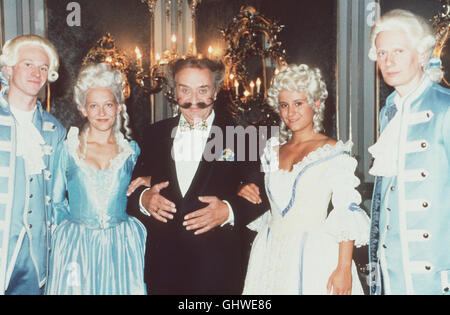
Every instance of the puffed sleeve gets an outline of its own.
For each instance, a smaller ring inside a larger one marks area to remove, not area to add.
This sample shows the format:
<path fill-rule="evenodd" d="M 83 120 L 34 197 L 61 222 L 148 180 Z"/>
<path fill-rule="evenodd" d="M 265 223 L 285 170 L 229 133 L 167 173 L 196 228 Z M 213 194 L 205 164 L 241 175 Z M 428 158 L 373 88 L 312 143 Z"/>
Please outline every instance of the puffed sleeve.
<path fill-rule="evenodd" d="M 67 181 L 66 172 L 67 168 L 68 156 L 67 143 L 61 142 L 56 151 L 54 163 L 53 188 L 53 193 L 52 214 L 51 218 L 52 226 L 52 230 L 66 218 L 70 211 L 68 201 L 66 196 L 67 188 Z"/>
<path fill-rule="evenodd" d="M 350 155 L 344 154 L 336 157 L 336 162 L 329 171 L 329 178 L 332 190 L 332 202 L 333 208 L 325 222 L 325 228 L 327 232 L 334 236 L 337 242 L 348 241 L 354 240 L 356 248 L 364 245 L 368 244 L 369 232 L 369 219 L 365 211 L 360 208 L 361 198 L 359 192 L 355 189 L 360 183 L 359 179 L 354 174 L 358 162 Z"/>

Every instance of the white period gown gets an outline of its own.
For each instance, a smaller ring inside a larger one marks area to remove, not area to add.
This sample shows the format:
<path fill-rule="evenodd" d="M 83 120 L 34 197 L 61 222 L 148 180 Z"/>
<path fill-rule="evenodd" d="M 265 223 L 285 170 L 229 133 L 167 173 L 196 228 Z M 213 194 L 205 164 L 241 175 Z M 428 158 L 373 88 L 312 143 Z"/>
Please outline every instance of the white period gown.
<path fill-rule="evenodd" d="M 368 244 L 369 233 L 369 218 L 359 206 L 362 197 L 355 189 L 359 184 L 359 180 L 354 174 L 357 164 L 356 160 L 350 156 L 351 140 L 344 144 L 341 140 L 333 146 L 325 145 L 310 153 L 301 161 L 293 166 L 291 171 L 278 169 L 278 153 L 279 143 L 277 138 L 270 138 L 261 160 L 265 174 L 265 187 L 272 208 L 248 226 L 258 232 L 252 247 L 243 294 L 257 295 L 294 294 L 327 294 L 327 284 L 330 276 L 337 266 L 339 253 L 339 242 L 354 240 L 357 247 Z M 356 267 L 353 261 L 352 266 L 352 294 L 364 294 L 358 275 Z M 327 216 L 330 199 L 334 208 Z"/>

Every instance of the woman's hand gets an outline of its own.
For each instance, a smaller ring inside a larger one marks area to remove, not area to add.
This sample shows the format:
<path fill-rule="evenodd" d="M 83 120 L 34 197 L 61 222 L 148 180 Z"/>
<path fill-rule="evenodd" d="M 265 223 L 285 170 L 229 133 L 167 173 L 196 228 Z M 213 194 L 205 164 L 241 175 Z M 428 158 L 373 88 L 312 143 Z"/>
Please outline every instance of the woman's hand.
<path fill-rule="evenodd" d="M 127 192 L 127 196 L 130 196 L 138 187 L 143 186 L 150 187 L 151 180 L 151 176 L 146 176 L 148 177 L 138 177 L 132 181 L 131 182 L 128 187 Z"/>
<path fill-rule="evenodd" d="M 352 289 L 352 281 L 351 266 L 349 267 L 339 267 L 334 270 L 329 279 L 327 285 L 327 293 L 329 294 L 333 291 L 333 295 L 351 295 Z"/>
<path fill-rule="evenodd" d="M 246 199 L 254 204 L 260 204 L 262 201 L 260 195 L 259 187 L 255 184 L 251 183 L 245 185 L 241 187 L 237 194 L 239 194 L 237 195 Z"/>

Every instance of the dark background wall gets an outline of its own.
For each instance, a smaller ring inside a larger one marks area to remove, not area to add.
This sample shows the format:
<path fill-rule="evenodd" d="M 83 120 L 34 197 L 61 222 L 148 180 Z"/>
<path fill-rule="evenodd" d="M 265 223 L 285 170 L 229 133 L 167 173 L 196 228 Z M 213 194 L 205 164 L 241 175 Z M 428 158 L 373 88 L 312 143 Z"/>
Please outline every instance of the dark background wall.
<path fill-rule="evenodd" d="M 149 14 L 146 5 L 137 0 L 77 0 L 81 8 L 81 26 L 68 26 L 66 19 L 70 12 L 66 10 L 67 4 L 72 1 L 52 0 L 47 0 L 48 34 L 49 39 L 53 42 L 59 51 L 61 60 L 60 77 L 51 87 L 52 91 L 52 112 L 63 124 L 67 128 L 72 125 L 81 126 L 83 121 L 79 115 L 75 105 L 72 100 L 73 96 L 72 89 L 84 57 L 102 36 L 109 32 L 116 42 L 116 47 L 133 60 L 135 59 L 134 47 L 139 46 L 144 55 L 144 59 L 148 58 L 149 48 Z M 139 129 L 150 120 L 149 99 L 137 85 L 134 79 L 134 73 L 129 73 L 128 77 L 131 84 L 131 97 L 126 102 L 135 139 L 140 137 Z"/>
<path fill-rule="evenodd" d="M 138 45 L 147 57 L 149 50 L 149 14 L 146 6 L 138 0 L 77 0 L 81 8 L 81 26 L 67 26 L 66 17 L 70 12 L 66 10 L 67 4 L 72 1 L 47 0 L 48 30 L 49 39 L 56 45 L 61 57 L 60 79 L 52 85 L 52 113 L 67 127 L 74 125 L 80 126 L 82 121 L 72 100 L 72 87 L 84 57 L 97 40 L 108 32 L 115 38 L 117 47 L 134 59 L 134 47 Z M 206 53 L 208 47 L 212 42 L 219 46 L 226 47 L 219 30 L 226 26 L 239 11 L 241 5 L 252 5 L 266 17 L 276 20 L 286 27 L 279 36 L 287 51 L 287 62 L 292 63 L 304 63 L 320 68 L 323 72 L 330 94 L 327 104 L 328 115 L 325 124 L 330 134 L 334 134 L 335 93 L 334 89 L 336 38 L 336 17 L 335 0 L 316 0 L 313 4 L 295 0 L 203 0 L 198 10 L 198 44 L 199 52 Z M 149 98 L 134 82 L 134 73 L 129 73 L 129 78 L 131 85 L 131 98 L 126 101 L 136 138 L 140 141 L 140 131 L 142 126 L 150 121 Z"/>
<path fill-rule="evenodd" d="M 288 0 L 203 0 L 198 9 L 198 51 L 205 53 L 209 45 L 225 48 L 225 44 L 219 29 L 226 27 L 239 10 L 242 5 L 251 5 L 268 18 L 273 19 L 286 26 L 279 36 L 286 50 L 288 63 L 304 63 L 321 69 L 329 91 L 325 122 L 326 133 L 335 137 L 335 119 L 336 93 L 335 89 L 336 65 L 336 0 L 320 0 L 310 1 Z M 134 48 L 139 45 L 144 54 L 144 60 L 149 56 L 149 14 L 146 5 L 137 0 L 79 0 L 81 11 L 81 26 L 67 26 L 66 17 L 70 12 L 66 10 L 69 0 L 47 0 L 48 36 L 60 53 L 61 58 L 60 79 L 52 85 L 52 113 L 67 127 L 74 125 L 80 126 L 83 122 L 72 100 L 72 88 L 83 59 L 95 42 L 108 32 L 115 38 L 117 47 L 134 60 Z M 127 103 L 135 138 L 139 141 L 141 136 L 140 131 L 144 125 L 150 121 L 149 98 L 134 82 L 134 73 L 130 73 L 128 77 L 131 84 L 131 96 Z M 380 0 L 381 10 L 384 13 L 394 8 L 407 8 L 430 19 L 441 7 L 439 0 Z M 392 90 L 382 83 L 381 90 L 382 101 Z"/>
<path fill-rule="evenodd" d="M 199 7 L 198 14 L 198 45 L 199 49 L 206 52 L 210 45 L 226 48 L 226 44 L 219 30 L 226 27 L 239 12 L 242 5 L 250 5 L 267 18 L 276 21 L 285 27 L 279 35 L 280 40 L 286 50 L 286 59 L 287 63 L 306 64 L 312 67 L 317 67 L 321 70 L 329 92 L 329 96 L 326 102 L 326 109 L 324 125 L 326 133 L 331 136 L 335 136 L 335 123 L 336 101 L 335 82 L 336 56 L 336 34 L 337 30 L 336 15 L 336 0 L 318 0 L 311 2 L 292 0 L 280 0 L 276 1 L 270 0 L 204 0 Z"/>

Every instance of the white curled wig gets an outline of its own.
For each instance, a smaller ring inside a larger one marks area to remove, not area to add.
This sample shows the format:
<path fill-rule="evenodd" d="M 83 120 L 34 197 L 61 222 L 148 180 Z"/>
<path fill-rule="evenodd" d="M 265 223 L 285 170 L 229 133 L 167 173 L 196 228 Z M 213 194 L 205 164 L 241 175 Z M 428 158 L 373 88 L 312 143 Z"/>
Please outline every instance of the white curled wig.
<path fill-rule="evenodd" d="M 52 43 L 45 38 L 37 35 L 22 35 L 6 42 L 2 50 L 2 54 L 0 56 L 0 65 L 1 71 L 0 75 L 5 83 L 9 81 L 9 77 L 4 68 L 6 66 L 13 66 L 17 64 L 18 55 L 19 49 L 25 46 L 38 46 L 44 49 L 49 59 L 50 65 L 49 64 L 48 81 L 51 82 L 55 82 L 59 77 L 58 73 L 59 65 L 59 56 L 55 47 Z"/>
<path fill-rule="evenodd" d="M 92 88 L 108 88 L 114 95 L 117 103 L 121 108 L 121 112 L 117 116 L 114 128 L 115 136 L 117 140 L 122 128 L 125 132 L 123 134 L 129 141 L 131 138 L 131 130 L 129 127 L 129 116 L 126 109 L 124 93 L 124 87 L 123 76 L 121 72 L 112 68 L 112 67 L 105 63 L 101 63 L 97 64 L 89 64 L 82 67 L 77 78 L 74 88 L 74 100 L 79 111 L 86 106 L 86 98 L 88 91 Z M 87 139 L 89 125 L 86 124 L 81 133 L 82 137 L 84 140 L 82 144 L 83 150 L 79 150 L 85 155 L 86 147 L 85 142 Z"/>
<path fill-rule="evenodd" d="M 429 76 L 432 81 L 439 82 L 443 79 L 443 71 L 438 67 L 434 66 L 433 62 L 431 62 L 432 53 L 436 44 L 436 39 L 432 28 L 424 18 L 407 10 L 399 9 L 394 10 L 390 11 L 381 17 L 372 28 L 370 38 L 371 47 L 369 51 L 369 58 L 375 62 L 377 59 L 376 38 L 380 32 L 391 30 L 400 30 L 404 31 L 414 47 L 416 47 L 417 52 L 420 54 L 426 53 L 426 61 L 422 64 L 422 68 L 425 74 Z"/>
<path fill-rule="evenodd" d="M 278 96 L 282 90 L 297 91 L 306 94 L 306 98 L 307 102 L 311 107 L 315 113 L 313 119 L 313 130 L 315 134 L 323 130 L 322 122 L 323 122 L 325 106 L 325 101 L 328 96 L 328 92 L 325 83 L 322 79 L 321 71 L 317 68 L 311 68 L 307 65 L 303 64 L 299 65 L 292 64 L 282 68 L 277 75 L 273 77 L 270 88 L 268 90 L 268 104 L 273 107 L 275 112 L 280 113 Z M 280 127 L 280 138 L 281 142 L 287 141 L 291 138 L 292 134 L 281 118 Z M 315 104 L 320 98 L 320 105 L 318 109 Z"/>

